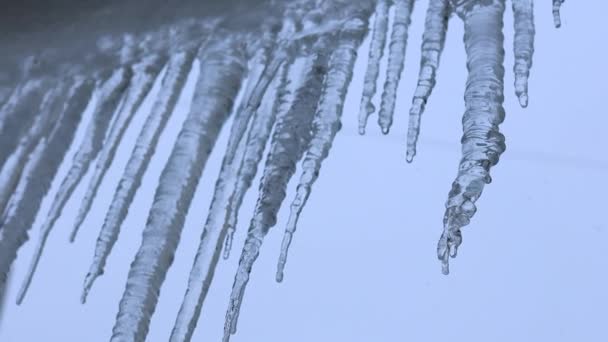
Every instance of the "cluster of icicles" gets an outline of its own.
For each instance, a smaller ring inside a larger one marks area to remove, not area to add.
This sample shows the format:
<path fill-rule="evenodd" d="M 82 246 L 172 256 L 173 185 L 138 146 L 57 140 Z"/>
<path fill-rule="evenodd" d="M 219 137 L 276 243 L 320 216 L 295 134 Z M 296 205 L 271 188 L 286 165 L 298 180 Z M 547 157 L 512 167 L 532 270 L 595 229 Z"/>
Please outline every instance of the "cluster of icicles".
<path fill-rule="evenodd" d="M 228 118 L 242 83 L 242 101 L 238 103 L 221 169 L 184 298 L 169 341 L 190 341 L 223 247 L 224 257 L 228 257 L 241 203 L 254 178 L 268 140 L 270 145 L 260 185 L 260 192 L 236 274 L 226 317 L 224 342 L 236 331 L 236 323 L 248 278 L 267 232 L 275 225 L 277 213 L 286 195 L 286 187 L 301 159 L 302 171 L 282 244 L 276 279 L 281 282 L 289 248 L 299 217 L 338 130 L 345 98 L 353 72 L 357 50 L 368 31 L 368 18 L 373 18 L 370 51 L 359 117 L 359 132 L 364 135 L 367 119 L 376 110 L 372 104 L 385 45 L 389 40 L 387 73 L 378 114 L 379 126 L 386 135 L 391 127 L 398 85 L 403 66 L 413 0 L 319 1 L 287 1 L 280 22 L 269 24 L 256 33 L 243 33 L 223 28 L 221 18 L 202 22 L 188 21 L 142 36 L 125 35 L 122 39 L 101 39 L 97 50 L 81 67 L 61 66 L 57 78 L 39 73 L 40 65 L 29 59 L 23 66 L 23 81 L 0 98 L 0 212 L 0 293 L 5 290 L 7 275 L 19 249 L 24 244 L 42 201 L 72 141 L 85 106 L 94 98 L 94 114 L 44 222 L 31 265 L 16 302 L 22 302 L 50 233 L 64 206 L 93 162 L 95 166 L 70 237 L 74 240 L 129 123 L 156 80 L 162 76 L 161 89 L 139 135 L 102 226 L 81 298 L 83 304 L 96 278 L 100 276 L 158 142 L 194 63 L 201 67 L 189 113 L 161 175 L 140 247 L 131 266 L 111 341 L 144 341 L 162 284 L 178 244 L 185 217 L 206 162 L 221 129 Z M 450 16 L 453 12 L 464 22 L 468 75 L 465 94 L 466 109 L 463 119 L 462 160 L 447 201 L 443 232 L 436 251 L 447 275 L 449 257 L 454 257 L 461 242 L 461 228 L 469 223 L 485 184 L 491 182 L 489 171 L 506 147 L 498 126 L 503 120 L 503 16 L 506 0 L 430 0 L 424 31 L 419 79 L 409 116 L 407 162 L 414 158 L 422 113 L 433 88 Z M 532 61 L 534 31 L 533 0 L 512 0 L 515 26 L 514 55 L 515 90 L 522 107 L 528 105 L 527 81 Z M 555 26 L 559 26 L 559 7 L 564 0 L 553 0 Z M 84 73 L 97 57 L 107 67 Z M 389 10 L 392 6 L 394 15 L 389 39 Z"/>

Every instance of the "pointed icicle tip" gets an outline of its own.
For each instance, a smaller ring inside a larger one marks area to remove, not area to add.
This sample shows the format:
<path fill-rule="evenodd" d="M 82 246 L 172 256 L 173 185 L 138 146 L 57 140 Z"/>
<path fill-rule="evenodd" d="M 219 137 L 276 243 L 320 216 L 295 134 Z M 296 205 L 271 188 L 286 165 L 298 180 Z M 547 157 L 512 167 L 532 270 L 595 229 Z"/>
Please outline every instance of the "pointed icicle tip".
<path fill-rule="evenodd" d="M 125 132 L 138 109 L 151 89 L 164 64 L 165 60 L 158 55 L 151 55 L 131 67 L 133 71 L 133 76 L 130 83 L 117 114 L 105 139 L 91 177 L 85 194 L 81 202 L 69 239 L 70 243 L 74 242 L 80 228 L 91 208 L 99 187 L 112 163 L 116 152 Z"/>
<path fill-rule="evenodd" d="M 561 5 L 566 1 L 564 0 L 553 0 L 553 16 L 554 24 L 555 28 L 560 28 L 561 26 L 561 22 L 560 11 Z"/>
<path fill-rule="evenodd" d="M 512 6 L 514 17 L 514 43 L 513 47 L 514 53 L 514 63 L 513 70 L 515 78 L 514 83 L 515 93 L 522 108 L 528 107 L 528 84 L 534 49 L 534 40 L 535 32 L 533 10 L 533 0 L 512 0 Z"/>
<path fill-rule="evenodd" d="M 327 66 L 326 45 L 320 46 L 318 52 L 306 57 L 306 62 L 301 71 L 301 81 L 290 109 L 277 121 L 260 186 L 260 193 L 239 262 L 231 292 L 229 306 L 226 314 L 224 339 L 226 342 L 236 327 L 241 304 L 249 279 L 249 275 L 256 261 L 265 237 L 271 228 L 276 224 L 277 214 L 286 195 L 286 189 L 290 179 L 295 172 L 296 167 L 311 139 L 310 133 L 313 117 L 320 99 Z"/>
<path fill-rule="evenodd" d="M 388 134 L 390 128 L 392 124 L 397 95 L 398 86 L 400 81 L 402 72 L 404 67 L 406 46 L 408 37 L 408 30 L 411 19 L 411 14 L 414 4 L 414 0 L 394 0 L 394 18 L 392 32 L 389 47 L 389 55 L 385 81 L 378 118 L 378 123 L 381 128 L 383 134 Z"/>
<path fill-rule="evenodd" d="M 524 93 L 525 94 L 522 94 L 518 97 L 519 103 L 522 108 L 526 108 L 528 107 L 528 103 L 529 99 L 528 100 L 528 95 Z"/>
<path fill-rule="evenodd" d="M 443 222 L 443 231 L 438 243 L 437 252 L 445 274 L 449 271 L 448 258 L 457 256 L 457 247 L 462 243 L 461 228 L 469 224 L 476 211 L 475 203 L 482 194 L 484 187 L 490 180 L 489 174 L 492 166 L 498 163 L 500 156 L 506 148 L 504 137 L 500 132 L 499 126 L 504 120 L 505 113 L 502 105 L 504 97 L 504 53 L 503 20 L 505 0 L 489 0 L 487 6 L 460 6 L 455 9 L 464 22 L 465 31 L 464 40 L 467 57 L 468 76 L 465 97 L 466 110 L 463 116 L 462 158 L 458 170 L 458 174 L 448 195 Z M 486 51 L 496 51 L 490 54 Z"/>
<path fill-rule="evenodd" d="M 359 134 L 364 135 L 369 116 L 375 112 L 375 107 L 372 102 L 372 99 L 376 93 L 376 86 L 380 69 L 380 63 L 382 59 L 386 43 L 386 39 L 388 28 L 388 18 L 390 5 L 388 0 L 378 0 L 375 11 L 375 19 L 370 43 L 368 63 L 365 76 L 359 114 Z"/>
<path fill-rule="evenodd" d="M 341 119 L 347 91 L 351 81 L 356 58 L 356 50 L 363 35 L 361 32 L 355 39 L 343 39 L 333 51 L 328 64 L 328 71 L 313 123 L 313 135 L 302 163 L 302 171 L 294 200 L 292 201 L 290 213 L 281 247 L 275 278 L 277 282 L 282 282 L 289 249 L 302 211 L 311 193 L 313 184 L 317 180 L 323 160 L 328 156 L 334 140 L 341 127 Z"/>
<path fill-rule="evenodd" d="M 187 81 L 187 77 L 192 69 L 195 56 L 195 51 L 175 53 L 168 60 L 155 102 L 142 127 L 114 194 L 97 239 L 93 258 L 84 285 L 83 294 L 85 298 L 97 277 L 103 274 L 103 270 L 114 245 L 118 238 L 122 224 L 127 215 L 128 209 L 141 183 L 142 178 L 156 148 L 160 135 L 176 105 L 180 94 Z"/>
<path fill-rule="evenodd" d="M 226 238 L 224 246 L 224 259 L 229 258 L 238 219 L 239 210 L 247 191 L 250 187 L 255 176 L 273 127 L 277 117 L 281 117 L 291 107 L 297 85 L 299 63 L 291 60 L 284 65 L 274 81 L 276 84 L 271 87 L 270 91 L 252 120 L 251 128 L 246 138 L 246 148 L 238 167 L 237 180 L 227 208 L 226 221 Z"/>
<path fill-rule="evenodd" d="M 409 113 L 409 119 L 407 136 L 406 159 L 408 163 L 412 162 L 415 155 L 418 139 L 420 133 L 421 119 L 425 109 L 425 106 L 433 90 L 436 83 L 436 76 L 439 65 L 441 55 L 444 47 L 448 24 L 450 9 L 448 0 L 431 0 L 426 14 L 425 23 L 425 27 L 421 49 L 421 58 L 420 67 L 417 85 L 413 98 L 411 107 Z"/>
<path fill-rule="evenodd" d="M 414 158 L 416 154 L 416 152 L 414 151 L 412 152 L 408 151 L 406 155 L 406 162 L 408 163 L 412 163 Z"/>
<path fill-rule="evenodd" d="M 98 99 L 91 120 L 87 125 L 85 136 L 73 158 L 71 167 L 65 176 L 56 194 L 51 207 L 48 212 L 46 220 L 41 228 L 41 232 L 31 260 L 29 269 L 24 278 L 20 296 L 25 296 L 33 278 L 50 234 L 56 222 L 61 215 L 64 208 L 80 181 L 88 169 L 89 165 L 101 149 L 109 125 L 122 97 L 123 92 L 127 86 L 131 76 L 131 69 L 122 67 L 113 71 L 111 76 L 103 82 L 98 91 Z"/>

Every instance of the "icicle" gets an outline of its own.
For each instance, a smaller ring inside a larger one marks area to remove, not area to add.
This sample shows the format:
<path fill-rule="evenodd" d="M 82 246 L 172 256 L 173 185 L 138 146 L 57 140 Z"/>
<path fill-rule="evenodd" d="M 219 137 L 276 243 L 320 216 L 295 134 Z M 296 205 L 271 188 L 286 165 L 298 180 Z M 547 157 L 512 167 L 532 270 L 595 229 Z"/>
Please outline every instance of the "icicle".
<path fill-rule="evenodd" d="M 515 80 L 514 84 L 516 96 L 518 97 L 521 107 L 525 108 L 528 104 L 528 80 L 532 63 L 532 58 L 534 50 L 534 38 L 535 32 L 533 10 L 533 0 L 512 0 L 512 5 L 514 17 L 514 27 L 515 31 L 514 38 L 514 47 L 515 61 L 514 68 Z"/>
<path fill-rule="evenodd" d="M 2 113 L 2 109 L 4 105 L 8 100 L 12 92 L 11 88 L 7 86 L 1 86 L 0 89 L 0 122 L 1 122 L 3 118 Z M 1 127 L 1 123 L 0 124 Z"/>
<path fill-rule="evenodd" d="M 409 26 L 414 3 L 414 0 L 394 0 L 394 19 L 392 29 L 391 39 L 389 47 L 389 54 L 387 70 L 387 75 L 382 96 L 381 105 L 378 122 L 384 135 L 388 133 L 392 124 L 398 86 L 404 65 Z"/>
<path fill-rule="evenodd" d="M 560 9 L 565 0 L 553 0 L 553 12 L 554 26 L 557 28 L 561 27 Z"/>
<path fill-rule="evenodd" d="M 236 331 L 236 323 L 245 288 L 254 262 L 258 255 L 263 240 L 270 228 L 276 224 L 276 215 L 285 196 L 286 187 L 289 180 L 295 171 L 296 165 L 308 143 L 310 139 L 310 126 L 321 92 L 323 79 L 326 71 L 327 63 L 327 57 L 320 53 L 309 57 L 303 70 L 304 80 L 297 92 L 296 97 L 291 108 L 277 123 L 260 187 L 260 193 L 240 260 L 230 298 L 230 302 L 226 317 L 224 336 L 224 341 L 228 341 L 230 335 Z"/>
<path fill-rule="evenodd" d="M 38 113 L 38 109 L 49 86 L 48 80 L 33 79 L 27 81 L 17 89 L 13 93 L 6 104 L 2 107 L 2 120 L 0 120 L 0 167 L 2 167 L 11 153 L 15 150 L 23 132 L 29 128 L 34 118 Z"/>
<path fill-rule="evenodd" d="M 422 45 L 420 69 L 417 87 L 415 91 L 409 115 L 409 123 L 407 139 L 407 149 L 406 160 L 411 163 L 416 153 L 416 146 L 420 130 L 421 117 L 424 111 L 426 103 L 431 94 L 436 82 L 436 73 L 439 66 L 440 57 L 444 46 L 449 17 L 449 5 L 448 0 L 431 0 L 427 11 Z"/>
<path fill-rule="evenodd" d="M 246 139 L 246 147 L 238 166 L 236 182 L 227 207 L 225 224 L 226 236 L 224 247 L 224 259 L 229 259 L 233 237 L 237 224 L 239 210 L 245 195 L 251 184 L 257 172 L 258 165 L 262 159 L 264 150 L 270 135 L 277 116 L 283 116 L 289 109 L 292 105 L 293 100 L 298 84 L 297 80 L 299 63 L 296 62 L 284 67 L 281 75 L 276 79 L 279 84 L 274 91 L 277 95 L 268 95 L 268 102 L 273 102 L 271 109 L 269 104 L 257 112 L 253 120 L 250 131 Z M 276 101 L 270 100 L 276 97 Z"/>
<path fill-rule="evenodd" d="M 244 71 L 245 62 L 241 53 L 241 49 L 231 37 L 220 37 L 201 57 L 201 75 L 198 81 L 191 110 L 177 139 L 170 157 L 161 175 L 155 197 L 143 235 L 142 243 L 130 269 L 126 287 L 120 306 L 111 341 L 143 341 L 146 337 L 151 316 L 155 308 L 161 285 L 170 266 L 178 243 L 186 214 L 206 161 L 214 145 L 222 126 L 229 114 L 240 85 Z"/>
<path fill-rule="evenodd" d="M 296 196 L 291 205 L 291 211 L 283 240 L 277 268 L 276 279 L 278 283 L 282 281 L 288 251 L 297 223 L 300 214 L 310 194 L 312 185 L 318 177 L 322 162 L 327 156 L 337 133 L 341 127 L 341 116 L 347 91 L 351 81 L 358 48 L 362 34 L 355 39 L 343 39 L 333 52 L 329 62 L 327 79 L 325 81 L 322 95 L 313 124 L 313 136 L 308 150 L 302 164 L 303 171 L 297 189 Z"/>
<path fill-rule="evenodd" d="M 227 147 L 227 151 L 224 156 L 214 192 L 195 261 L 191 273 L 186 297 L 182 303 L 176 322 L 171 334 L 170 341 L 180 341 L 189 340 L 196 324 L 201 305 L 197 302 L 199 298 L 187 299 L 191 296 L 198 296 L 193 292 L 202 285 L 207 272 L 201 272 L 201 260 L 207 267 L 206 262 L 217 264 L 219 250 L 213 250 L 209 248 L 208 243 L 209 236 L 221 230 L 230 191 L 236 176 L 235 160 L 238 160 L 244 149 L 244 141 L 242 137 L 246 130 L 252 113 L 257 109 L 256 100 L 252 97 L 264 95 L 259 93 L 260 81 L 268 71 L 265 65 L 269 51 L 265 47 L 258 51 L 253 59 L 249 64 L 246 86 L 242 101 L 237 111 L 232 124 Z M 203 286 L 205 294 L 209 286 Z M 200 301 L 202 305 L 202 298 L 199 294 Z"/>
<path fill-rule="evenodd" d="M 229 197 L 234 188 L 238 170 L 235 165 L 242 159 L 247 140 L 236 137 L 241 140 L 233 159 L 229 161 L 225 155 L 216 185 L 214 194 L 195 259 L 189 278 L 187 291 L 182 302 L 170 339 L 171 342 L 182 342 L 190 340 L 199 317 L 201 308 L 211 283 L 221 250 L 222 239 L 226 232 L 224 223 Z M 255 113 L 248 136 L 252 135 L 254 131 L 259 129 L 258 113 L 263 112 L 269 99 L 275 99 L 273 82 L 264 97 L 260 110 Z M 234 121 L 229 139 L 234 139 L 235 129 L 239 124 Z M 273 116 L 268 112 L 263 113 L 267 116 Z M 235 121 L 242 118 L 235 117 Z"/>
<path fill-rule="evenodd" d="M 462 157 L 457 177 L 452 186 L 446 206 L 444 221 L 444 230 L 437 247 L 438 256 L 442 263 L 444 275 L 449 273 L 449 257 L 456 257 L 457 249 L 462 241 L 461 228 L 469 223 L 476 210 L 475 203 L 481 195 L 484 185 L 492 182 L 489 173 L 490 168 L 498 162 L 500 154 L 505 150 L 504 136 L 499 132 L 499 125 L 504 119 L 504 110 L 502 106 L 504 85 L 503 81 L 504 73 L 503 26 L 504 0 L 491 0 L 456 7 L 456 11 L 464 21 L 465 27 L 464 43 L 467 54 L 467 66 L 469 73 L 465 94 L 466 110 L 463 119 Z"/>
<path fill-rule="evenodd" d="M 19 295 L 20 301 L 26 294 L 42 254 L 49 234 L 53 227 L 55 222 L 60 216 L 64 206 L 81 179 L 86 172 L 91 161 L 95 158 L 101 147 L 110 121 L 117 107 L 130 78 L 130 70 L 126 68 L 119 68 L 113 72 L 110 78 L 105 81 L 99 90 L 96 107 L 82 143 L 73 158 L 71 167 L 61 184 L 56 194 L 44 224 L 41 228 L 41 233 L 28 270 L 25 277 L 22 288 Z"/>
<path fill-rule="evenodd" d="M 60 82 L 56 87 L 48 91 L 43 100 L 40 106 L 39 113 L 34 119 L 33 123 L 26 135 L 21 138 L 16 149 L 10 157 L 6 161 L 0 172 L 0 214 L 4 211 L 6 205 L 17 184 L 28 157 L 37 144 L 41 137 L 47 134 L 52 128 L 53 114 L 57 113 L 59 107 L 63 98 L 65 89 L 65 85 Z"/>
<path fill-rule="evenodd" d="M 266 46 L 258 51 L 252 63 L 251 70 L 248 75 L 247 88 L 243 98 L 243 103 L 239 109 L 233 124 L 224 160 L 231 163 L 234 160 L 236 151 L 239 143 L 246 130 L 252 115 L 258 108 L 269 85 L 283 61 L 275 59 L 269 63 L 270 46 Z"/>
<path fill-rule="evenodd" d="M 176 105 L 180 93 L 190 72 L 195 55 L 193 51 L 178 53 L 170 57 L 160 90 L 154 105 L 142 128 L 128 162 L 115 192 L 97 240 L 93 259 L 90 269 L 85 278 L 83 292 L 80 299 L 84 304 L 87 295 L 95 279 L 102 274 L 105 263 L 118 236 L 121 225 L 127 215 L 128 209 L 140 184 L 144 173 L 156 148 L 160 135 Z"/>
<path fill-rule="evenodd" d="M 68 96 L 69 100 L 64 106 L 60 115 L 53 123 L 54 127 L 50 134 L 39 141 L 24 168 L 18 185 L 2 218 L 4 223 L 0 231 L 0 296 L 7 278 L 7 274 L 20 246 L 28 239 L 27 233 L 33 223 L 42 200 L 48 190 L 60 164 L 71 143 L 82 114 L 90 98 L 93 88 L 93 82 L 86 80 L 76 80 L 75 84 L 71 89 Z"/>
<path fill-rule="evenodd" d="M 380 65 L 383 55 L 386 42 L 386 37 L 388 29 L 389 0 L 379 0 L 376 6 L 375 15 L 375 20 L 370 45 L 368 64 L 365 76 L 359 115 L 359 134 L 364 135 L 368 118 L 375 110 L 372 100 L 376 92 L 376 85 L 379 74 Z"/>
<path fill-rule="evenodd" d="M 94 171 L 83 199 L 69 240 L 73 242 L 80 227 L 90 209 L 96 194 L 105 174 L 109 168 L 113 160 L 116 151 L 121 141 L 122 137 L 134 115 L 152 87 L 165 62 L 165 58 L 158 55 L 145 56 L 141 62 L 133 66 L 134 76 L 131 81 L 129 88 L 122 105 L 99 154 Z"/>

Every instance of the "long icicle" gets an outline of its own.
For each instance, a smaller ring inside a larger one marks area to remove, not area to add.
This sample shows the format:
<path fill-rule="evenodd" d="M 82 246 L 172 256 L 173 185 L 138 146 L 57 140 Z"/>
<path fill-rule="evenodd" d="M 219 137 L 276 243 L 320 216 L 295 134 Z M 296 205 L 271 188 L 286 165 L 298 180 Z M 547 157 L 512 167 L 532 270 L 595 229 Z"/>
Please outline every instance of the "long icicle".
<path fill-rule="evenodd" d="M 229 161 L 225 155 L 216 185 L 214 194 L 202 235 L 189 278 L 187 290 L 183 300 L 170 337 L 170 342 L 181 342 L 190 341 L 198 320 L 202 306 L 212 280 L 215 268 L 217 264 L 221 250 L 222 239 L 225 234 L 224 222 L 230 195 L 233 191 L 238 173 L 237 164 L 242 158 L 247 140 L 242 137 L 236 136 L 235 128 L 239 126 L 238 122 L 233 122 L 229 140 L 236 139 L 241 140 L 233 159 Z M 273 83 L 271 83 L 262 103 L 262 111 L 269 97 L 274 98 Z M 258 129 L 257 124 L 258 111 L 256 111 L 248 132 L 249 137 L 253 130 Z M 247 99 L 251 91 L 247 89 L 243 98 Z M 243 120 L 243 118 L 235 117 L 234 120 Z"/>
<path fill-rule="evenodd" d="M 18 296 L 20 302 L 26 294 L 33 277 L 35 273 L 49 235 L 56 221 L 60 216 L 65 205 L 81 179 L 86 172 L 90 163 L 96 156 L 101 148 L 110 121 L 118 106 L 123 93 L 128 84 L 131 72 L 126 67 L 115 70 L 108 80 L 104 82 L 99 90 L 97 103 L 83 140 L 72 161 L 72 165 L 62 182 L 56 194 L 40 234 L 29 268 Z"/>
<path fill-rule="evenodd" d="M 464 40 L 467 57 L 467 68 L 469 72 L 465 93 L 466 110 L 463 117 L 462 160 L 461 159 L 458 173 L 448 197 L 444 219 L 444 229 L 437 247 L 438 258 L 442 261 L 442 270 L 444 274 L 449 274 L 449 258 L 456 256 L 458 248 L 462 241 L 461 228 L 469 223 L 476 210 L 475 203 L 480 196 L 485 184 L 491 183 L 490 168 L 498 162 L 500 154 L 505 150 L 504 136 L 499 132 L 499 125 L 503 122 L 505 114 L 502 104 L 503 100 L 504 82 L 503 16 L 506 0 L 492 0 L 490 1 L 477 1 L 473 4 L 468 3 L 457 7 L 456 11 L 463 20 L 465 28 Z"/>
<path fill-rule="evenodd" d="M 251 269 L 258 255 L 263 240 L 269 229 L 275 225 L 277 213 L 285 196 L 286 188 L 289 180 L 295 171 L 296 165 L 308 143 L 310 139 L 310 126 L 321 92 L 323 79 L 327 68 L 327 56 L 323 53 L 316 53 L 309 57 L 303 69 L 304 80 L 298 91 L 292 107 L 277 123 L 260 187 L 260 193 L 253 218 L 250 225 L 247 238 L 240 259 L 233 286 L 224 329 L 224 342 L 228 341 L 231 334 L 236 331 L 236 321 Z"/>
<path fill-rule="evenodd" d="M 249 136 L 247 139 L 247 146 L 242 159 L 238 166 L 237 179 L 233 193 L 230 197 L 226 213 L 226 236 L 224 246 L 224 259 L 228 259 L 231 251 L 233 238 L 238 217 L 238 212 L 245 194 L 257 172 L 257 166 L 262 157 L 264 147 L 270 136 L 270 132 L 274 124 L 276 113 L 272 110 L 270 115 L 264 119 L 260 118 L 256 118 L 260 128 L 266 127 L 259 138 L 254 142 L 255 146 L 249 146 Z M 305 23 L 308 16 L 301 14 L 302 9 L 296 4 L 286 10 L 286 20 L 284 20 L 281 30 L 278 35 L 279 49 L 274 53 L 268 67 L 276 68 L 288 62 L 291 64 L 295 61 L 294 52 L 298 45 L 292 38 L 296 35 L 297 27 L 296 23 L 293 19 L 303 15 Z M 289 82 L 290 77 L 280 82 L 281 91 L 278 95 L 277 101 L 282 101 L 282 108 L 276 108 L 281 112 L 286 112 L 290 107 L 296 89 L 287 89 L 288 84 L 299 86 L 296 82 Z M 291 65 L 284 69 L 281 78 L 287 77 L 288 70 L 295 72 Z M 301 38 L 307 35 L 300 32 Z M 290 76 L 298 77 L 300 74 Z M 263 141 L 263 145 L 259 144 Z"/>
<path fill-rule="evenodd" d="M 353 36 L 346 39 L 342 39 L 332 53 L 328 66 L 328 72 L 320 102 L 313 123 L 313 136 L 303 161 L 302 166 L 303 171 L 298 184 L 295 197 L 291 205 L 291 210 L 282 243 L 277 267 L 276 282 L 282 282 L 289 248 L 300 214 L 308 199 L 313 184 L 318 177 L 322 162 L 328 155 L 336 135 L 341 127 L 341 118 L 347 91 L 350 84 L 357 55 L 357 49 L 365 33 L 365 27 L 361 25 L 360 29 L 352 32 Z"/>
<path fill-rule="evenodd" d="M 514 85 L 516 95 L 522 108 L 526 108 L 528 104 L 528 80 L 532 63 L 532 58 L 534 51 L 534 39 L 535 33 L 533 9 L 533 0 L 512 0 L 512 6 L 514 17 L 514 51 L 515 63 L 513 69 L 515 77 Z"/>
<path fill-rule="evenodd" d="M 114 244 L 118 237 L 120 228 L 127 215 L 129 207 L 141 182 L 144 173 L 156 148 L 160 135 L 166 125 L 171 114 L 174 110 L 180 93 L 185 84 L 187 77 L 191 70 L 193 61 L 196 53 L 192 51 L 182 51 L 170 57 L 165 75 L 162 81 L 160 91 L 150 113 L 145 122 L 136 141 L 135 145 L 116 190 L 97 239 L 92 263 L 84 281 L 83 291 L 81 297 L 81 302 L 85 302 L 89 291 L 97 277 L 103 273 L 104 266 Z"/>
<path fill-rule="evenodd" d="M 185 217 L 207 159 L 230 112 L 244 74 L 245 63 L 240 46 L 230 37 L 220 37 L 201 57 L 201 71 L 190 112 L 184 123 L 168 161 L 161 175 L 147 223 L 143 233 L 142 242 L 130 269 L 125 290 L 113 330 L 111 341 L 144 341 L 147 334 L 150 320 L 155 308 L 162 283 L 171 264 L 179 241 Z"/>
<path fill-rule="evenodd" d="M 247 90 L 244 99 L 244 105 L 238 110 L 238 120 L 235 120 L 230 135 L 232 139 L 229 139 L 226 151 L 225 159 L 229 162 L 233 161 L 239 144 L 248 126 L 250 119 L 262 102 L 263 96 L 283 61 L 283 59 L 274 58 L 269 62 L 270 47 L 266 46 L 259 50 L 254 59 L 249 78 L 248 85 L 253 87 Z"/>
<path fill-rule="evenodd" d="M 552 11 L 553 15 L 554 25 L 556 28 L 560 28 L 561 26 L 560 10 L 561 6 L 565 1 L 566 0 L 553 0 L 553 7 Z"/>
<path fill-rule="evenodd" d="M 22 171 L 30 154 L 37 145 L 38 141 L 52 129 L 52 125 L 53 115 L 58 111 L 58 107 L 64 99 L 66 89 L 64 82 L 60 82 L 57 86 L 47 92 L 41 104 L 38 115 L 36 116 L 32 125 L 28 131 L 20 140 L 15 151 L 9 157 L 0 171 L 0 213 L 3 212 L 17 184 Z"/>
<path fill-rule="evenodd" d="M 386 43 L 386 39 L 388 28 L 388 18 L 390 5 L 388 0 L 379 0 L 376 5 L 375 14 L 375 19 L 370 43 L 368 63 L 365 76 L 358 120 L 359 120 L 359 134 L 365 134 L 366 125 L 369 117 L 375 110 L 372 100 L 376 92 L 377 84 L 380 68 L 380 64 L 383 56 Z"/>
<path fill-rule="evenodd" d="M 436 76 L 439 65 L 441 54 L 444 47 L 447 30 L 450 11 L 449 0 L 430 0 L 429 6 L 426 14 L 425 27 L 422 45 L 420 69 L 417 86 L 414 95 L 411 108 L 409 114 L 409 122 L 407 138 L 407 147 L 406 158 L 407 162 L 412 162 L 416 152 L 416 147 L 420 131 L 421 118 L 428 100 L 436 83 Z"/>
<path fill-rule="evenodd" d="M 232 243 L 237 224 L 239 210 L 241 206 L 246 193 L 250 187 L 257 172 L 258 166 L 263 157 L 263 153 L 268 141 L 277 116 L 283 116 L 289 109 L 292 105 L 296 89 L 300 85 L 296 82 L 298 69 L 296 67 L 300 64 L 291 62 L 284 66 L 280 76 L 276 78 L 278 84 L 273 95 L 269 95 L 266 100 L 268 104 L 263 104 L 264 108 L 256 113 L 251 124 L 252 126 L 246 139 L 246 143 L 245 150 L 238 166 L 236 181 L 226 210 L 224 251 L 223 258 L 228 260 L 232 247 Z M 271 100 L 276 97 L 275 101 Z"/>
<path fill-rule="evenodd" d="M 91 207 L 94 198 L 106 172 L 109 168 L 113 160 L 117 149 L 125 132 L 128 127 L 131 120 L 152 87 L 165 62 L 165 58 L 158 55 L 154 54 L 149 56 L 144 57 L 143 60 L 132 67 L 134 74 L 132 79 L 124 101 L 118 114 L 114 121 L 97 159 L 96 165 L 85 194 L 81 202 L 80 208 L 76 217 L 73 229 L 70 236 L 70 241 L 74 241 L 79 229 Z"/>
<path fill-rule="evenodd" d="M 47 192 L 56 173 L 71 143 L 82 114 L 88 103 L 93 90 L 93 81 L 80 79 L 82 80 L 75 80 L 75 84 L 70 90 L 67 103 L 63 106 L 61 115 L 54 121 L 54 127 L 50 134 L 39 141 L 37 146 L 33 151 L 23 171 L 18 185 L 2 218 L 4 223 L 0 231 L 0 298 L 10 268 L 17 255 L 17 251 L 25 242 L 28 238 L 28 231 L 33 223 L 43 198 Z"/>
<path fill-rule="evenodd" d="M 389 46 L 389 54 L 387 70 L 387 75 L 382 96 L 378 122 L 382 132 L 387 135 L 393 122 L 393 117 L 399 83 L 404 66 L 405 58 L 405 54 L 408 36 L 408 30 L 411 19 L 411 15 L 414 4 L 414 0 L 394 0 L 394 18 L 390 43 Z"/>
<path fill-rule="evenodd" d="M 2 113 L 3 119 L 0 123 L 0 168 L 4 165 L 7 159 L 16 148 L 22 134 L 31 124 L 38 112 L 39 107 L 47 90 L 50 88 L 48 80 L 33 79 L 25 82 L 24 84 L 14 91 L 7 103 L 3 106 Z"/>

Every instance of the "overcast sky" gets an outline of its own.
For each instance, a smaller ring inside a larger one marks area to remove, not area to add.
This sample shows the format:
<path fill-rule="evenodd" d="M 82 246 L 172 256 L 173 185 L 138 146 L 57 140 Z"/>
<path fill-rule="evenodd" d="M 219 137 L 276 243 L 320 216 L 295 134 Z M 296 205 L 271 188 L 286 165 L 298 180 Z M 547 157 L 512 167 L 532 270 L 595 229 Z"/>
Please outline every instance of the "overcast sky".
<path fill-rule="evenodd" d="M 461 121 L 466 73 L 461 20 L 452 18 L 436 87 L 424 116 L 417 157 L 412 165 L 405 162 L 405 136 L 409 106 L 418 74 L 419 50 L 427 1 L 417 1 L 393 129 L 389 136 L 381 135 L 372 116 L 366 137 L 356 134 L 359 99 L 366 62 L 368 40 L 363 45 L 345 111 L 342 130 L 314 188 L 295 235 L 283 284 L 274 283 L 276 262 L 295 183 L 291 187 L 276 227 L 269 233 L 252 274 L 233 341 L 354 341 L 510 341 L 604 342 L 608 302 L 606 196 L 608 189 L 608 146 L 605 81 L 608 77 L 605 42 L 608 31 L 603 24 L 608 8 L 606 1 L 566 2 L 562 10 L 563 24 L 560 30 L 553 29 L 550 0 L 536 1 L 536 48 L 530 86 L 530 106 L 520 110 L 512 85 L 512 20 L 510 8 L 506 11 L 505 32 L 505 96 L 506 122 L 500 127 L 507 138 L 507 151 L 492 172 L 494 182 L 486 188 L 472 223 L 463 230 L 464 241 L 447 277 L 441 274 L 435 251 L 436 242 L 441 232 L 444 204 L 460 158 Z M 88 217 L 76 244 L 67 244 L 68 235 L 89 177 L 85 178 L 53 232 L 26 301 L 20 308 L 13 304 L 32 252 L 32 242 L 20 250 L 0 327 L 0 342 L 66 341 L 108 341 L 131 262 L 139 244 L 158 178 L 188 109 L 197 70 L 194 70 L 146 175 L 103 275 L 96 283 L 85 307 L 79 304 L 82 281 L 88 269 L 98 231 L 133 144 L 152 102 L 150 97 L 138 113 Z M 188 216 L 179 249 L 164 284 L 148 338 L 152 342 L 167 340 L 180 304 L 229 132 L 225 128 L 205 171 Z M 220 263 L 193 341 L 220 341 L 231 284 L 258 191 L 251 191 L 242 209 L 232 257 Z M 75 151 L 71 149 L 50 192 L 56 190 Z M 39 217 L 30 237 L 35 241 L 41 221 Z M 52 198 L 45 198 L 41 213 L 46 213 Z M 257 190 L 259 175 L 251 189 Z"/>

